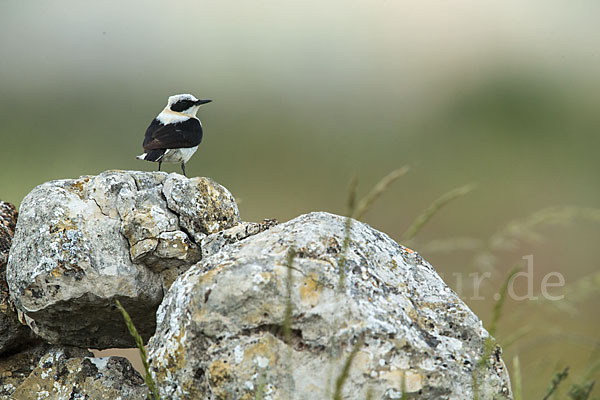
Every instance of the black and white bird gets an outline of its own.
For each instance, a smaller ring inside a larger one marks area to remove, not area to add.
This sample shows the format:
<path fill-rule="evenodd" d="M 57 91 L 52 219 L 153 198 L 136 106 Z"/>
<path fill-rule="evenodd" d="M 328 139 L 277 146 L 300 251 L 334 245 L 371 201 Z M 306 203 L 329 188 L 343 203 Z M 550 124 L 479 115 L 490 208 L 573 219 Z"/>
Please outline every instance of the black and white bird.
<path fill-rule="evenodd" d="M 167 105 L 150 124 L 146 131 L 143 146 L 145 153 L 137 157 L 137 159 L 159 163 L 158 170 L 160 171 L 162 162 L 175 163 L 181 163 L 182 172 L 185 176 L 185 165 L 196 151 L 202 139 L 203 133 L 201 122 L 195 115 L 201 105 L 211 102 L 213 100 L 199 100 L 191 94 L 180 94 L 169 97 Z"/>

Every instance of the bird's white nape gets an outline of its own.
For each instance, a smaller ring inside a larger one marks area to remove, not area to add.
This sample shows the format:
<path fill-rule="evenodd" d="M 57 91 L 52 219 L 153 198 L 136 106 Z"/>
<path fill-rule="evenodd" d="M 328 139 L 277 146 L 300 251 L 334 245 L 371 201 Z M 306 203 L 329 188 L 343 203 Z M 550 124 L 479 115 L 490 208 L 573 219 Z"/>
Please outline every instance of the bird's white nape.
<path fill-rule="evenodd" d="M 186 121 L 191 118 L 195 118 L 195 112 L 191 115 L 186 112 L 182 113 L 171 111 L 168 105 L 156 118 L 161 124 L 165 125 L 180 122 Z"/>

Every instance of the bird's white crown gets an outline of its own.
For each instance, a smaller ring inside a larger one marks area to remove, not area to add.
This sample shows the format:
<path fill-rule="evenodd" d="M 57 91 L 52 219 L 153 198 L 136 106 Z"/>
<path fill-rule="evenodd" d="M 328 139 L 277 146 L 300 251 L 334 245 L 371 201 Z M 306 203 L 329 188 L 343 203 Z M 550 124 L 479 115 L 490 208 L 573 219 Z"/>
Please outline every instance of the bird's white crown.
<path fill-rule="evenodd" d="M 179 94 L 177 95 L 169 96 L 167 106 L 170 106 L 175 103 L 181 100 L 186 100 L 199 101 L 196 97 L 191 94 Z"/>

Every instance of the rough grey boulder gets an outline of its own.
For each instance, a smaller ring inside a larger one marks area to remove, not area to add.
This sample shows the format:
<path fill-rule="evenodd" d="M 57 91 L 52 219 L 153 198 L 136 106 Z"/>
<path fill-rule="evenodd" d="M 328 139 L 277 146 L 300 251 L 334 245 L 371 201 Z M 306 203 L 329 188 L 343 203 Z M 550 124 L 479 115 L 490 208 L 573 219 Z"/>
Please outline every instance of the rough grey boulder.
<path fill-rule="evenodd" d="M 208 178 L 186 178 L 180 175 L 161 172 L 108 171 L 97 176 L 88 176 L 77 179 L 53 181 L 38 186 L 23 199 L 7 269 L 7 277 L 12 299 L 32 330 L 49 342 L 91 348 L 130 347 L 133 342 L 114 304 L 117 298 L 129 312 L 142 336 L 146 339 L 154 332 L 156 310 L 163 296 L 163 270 L 184 270 L 202 258 L 198 242 L 206 236 L 239 223 L 239 214 L 234 198 L 225 188 Z"/>
<path fill-rule="evenodd" d="M 58 400 L 81 399 L 122 399 L 141 400 L 146 398 L 147 390 L 142 378 L 126 359 L 121 357 L 112 357 L 96 358 L 89 352 L 83 349 L 56 347 L 51 349 L 38 359 L 37 365 L 27 377 L 21 381 L 15 391 L 5 398 L 16 399 L 41 399 Z"/>
<path fill-rule="evenodd" d="M 343 392 L 344 399 L 384 399 L 400 399 L 404 388 L 409 398 L 430 399 L 473 399 L 473 372 L 477 378 L 480 399 L 511 399 L 509 378 L 497 347 L 482 368 L 476 366 L 485 353 L 484 343 L 489 336 L 481 322 L 418 254 L 396 243 L 386 235 L 362 223 L 353 222 L 343 282 L 340 287 L 340 268 L 343 250 L 345 218 L 325 213 L 311 213 L 229 245 L 191 268 L 173 283 L 157 312 L 157 331 L 148 344 L 151 367 L 162 397 L 172 399 L 254 399 L 260 390 L 264 399 L 330 399 L 337 379 L 354 346 L 361 344 L 353 360 Z M 287 304 L 292 304 L 290 334 L 284 333 Z M 297 251 L 291 270 L 287 267 L 286 259 L 290 246 Z M 290 303 L 288 299 L 288 271 L 292 275 Z"/>
<path fill-rule="evenodd" d="M 14 305 L 10 299 L 8 287 L 6 280 L 6 265 L 17 218 L 17 212 L 15 208 L 12 204 L 0 201 L 0 355 L 9 352 L 15 352 L 32 345 L 40 340 L 30 329 L 19 322 Z"/>

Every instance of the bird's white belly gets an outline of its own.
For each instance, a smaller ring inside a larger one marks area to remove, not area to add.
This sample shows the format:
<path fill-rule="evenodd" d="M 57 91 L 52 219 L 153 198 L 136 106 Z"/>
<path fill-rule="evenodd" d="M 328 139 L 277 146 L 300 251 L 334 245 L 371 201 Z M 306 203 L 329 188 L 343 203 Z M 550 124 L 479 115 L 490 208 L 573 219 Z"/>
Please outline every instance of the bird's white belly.
<path fill-rule="evenodd" d="M 165 153 L 161 160 L 162 162 L 177 163 L 184 162 L 186 164 L 196 151 L 198 146 L 188 148 L 168 149 Z"/>

